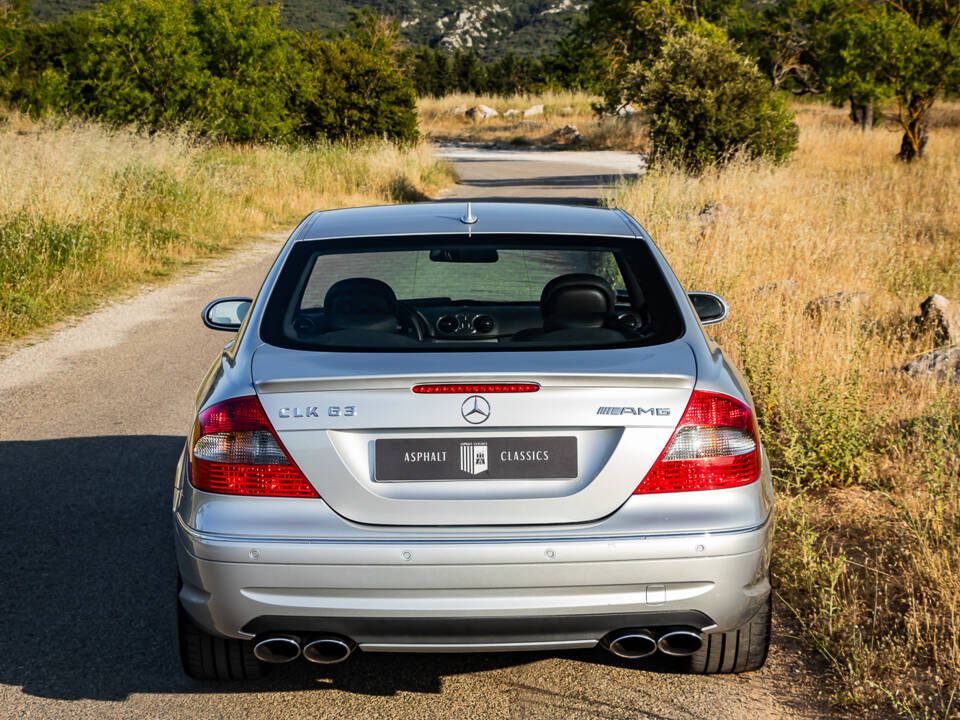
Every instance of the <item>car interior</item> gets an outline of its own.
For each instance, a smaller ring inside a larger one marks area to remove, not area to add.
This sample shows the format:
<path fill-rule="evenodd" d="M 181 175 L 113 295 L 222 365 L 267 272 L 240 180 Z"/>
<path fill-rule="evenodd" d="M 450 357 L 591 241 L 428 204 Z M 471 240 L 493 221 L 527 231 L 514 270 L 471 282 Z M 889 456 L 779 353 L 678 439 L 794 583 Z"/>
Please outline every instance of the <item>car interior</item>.
<path fill-rule="evenodd" d="M 480 302 L 443 297 L 399 301 L 391 287 L 379 279 L 358 277 L 339 280 L 327 290 L 322 307 L 300 308 L 293 321 L 293 327 L 301 340 L 333 345 L 436 343 L 544 343 L 554 345 L 575 344 L 615 344 L 642 337 L 646 322 L 642 311 L 632 307 L 626 294 L 618 297 L 608 281 L 599 276 L 585 273 L 571 273 L 554 277 L 543 289 L 539 303 Z"/>

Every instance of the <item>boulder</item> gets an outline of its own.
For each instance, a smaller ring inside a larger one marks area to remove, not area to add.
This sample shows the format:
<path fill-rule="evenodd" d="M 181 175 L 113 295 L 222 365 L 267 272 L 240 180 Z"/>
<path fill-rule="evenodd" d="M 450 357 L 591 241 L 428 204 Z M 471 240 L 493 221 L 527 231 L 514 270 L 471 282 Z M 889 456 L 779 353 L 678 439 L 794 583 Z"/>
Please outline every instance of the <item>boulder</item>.
<path fill-rule="evenodd" d="M 464 116 L 467 111 L 466 105 L 458 105 L 448 110 L 447 114 L 460 116 Z"/>
<path fill-rule="evenodd" d="M 573 115 L 573 110 L 572 106 L 567 105 L 569 106 L 565 106 L 559 110 L 559 114 L 563 116 Z"/>
<path fill-rule="evenodd" d="M 938 344 L 953 345 L 960 344 L 960 303 L 950 301 L 942 295 L 934 294 L 925 299 L 920 305 L 921 313 L 913 319 L 921 332 L 928 331 L 932 332 Z"/>
<path fill-rule="evenodd" d="M 503 113 L 503 118 L 513 117 L 519 115 L 519 110 L 510 108 Z"/>
<path fill-rule="evenodd" d="M 482 104 L 479 104 L 466 110 L 466 117 L 475 120 L 484 120 L 488 118 L 496 117 L 500 114 L 493 108 Z"/>
<path fill-rule="evenodd" d="M 563 127 L 556 130 L 546 138 L 547 142 L 552 143 L 577 143 L 583 141 L 583 136 L 578 130 L 576 126 L 567 124 Z"/>
<path fill-rule="evenodd" d="M 628 117 L 636 114 L 636 109 L 629 103 L 628 103 L 617 109 L 617 115 L 621 117 Z"/>
<path fill-rule="evenodd" d="M 960 383 L 960 347 L 951 347 L 926 353 L 903 366 L 902 370 L 912 377 L 931 379 L 935 379 L 942 382 L 948 382 Z"/>
<path fill-rule="evenodd" d="M 819 297 L 807 303 L 803 314 L 814 319 L 822 319 L 827 313 L 838 311 L 857 311 L 865 305 L 868 299 L 867 294 L 862 292 L 839 292 L 832 295 Z"/>
<path fill-rule="evenodd" d="M 536 104 L 523 111 L 523 115 L 525 118 L 543 115 L 544 111 L 544 106 L 541 104 Z"/>

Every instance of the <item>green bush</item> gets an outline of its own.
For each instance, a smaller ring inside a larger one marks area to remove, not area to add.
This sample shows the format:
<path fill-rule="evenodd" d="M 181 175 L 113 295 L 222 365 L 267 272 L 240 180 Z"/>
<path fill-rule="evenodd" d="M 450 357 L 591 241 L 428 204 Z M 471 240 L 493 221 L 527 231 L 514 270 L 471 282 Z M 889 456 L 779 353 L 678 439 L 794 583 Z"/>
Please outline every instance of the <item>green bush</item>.
<path fill-rule="evenodd" d="M 768 81 L 760 74 L 754 62 L 738 54 L 728 42 L 720 37 L 705 37 L 693 34 L 671 36 L 664 45 L 661 56 L 649 67 L 636 70 L 628 89 L 628 98 L 641 104 L 648 114 L 654 161 L 676 164 L 695 173 L 712 164 L 721 164 L 738 155 L 783 162 L 797 147 L 798 129 L 783 99 L 773 92 Z"/>
<path fill-rule="evenodd" d="M 249 142 L 386 137 L 404 142 L 418 138 L 414 84 L 401 70 L 406 62 L 394 26 L 369 14 L 356 16 L 351 28 L 352 36 L 325 38 L 309 33 L 302 38 L 279 27 L 279 6 L 262 6 L 247 0 L 106 0 L 92 12 L 77 14 L 52 25 L 25 25 L 11 13 L 0 15 L 0 40 L 18 51 L 7 55 L 0 44 L 0 96 L 34 115 L 69 113 L 121 125 L 133 124 L 152 131 L 180 126 L 218 140 Z"/>
<path fill-rule="evenodd" d="M 305 33 L 298 45 L 299 54 L 306 66 L 308 88 L 300 101 L 299 114 L 303 121 L 302 131 L 314 136 L 337 140 L 353 140 L 364 137 L 379 136 L 403 142 L 415 141 L 418 137 L 415 89 L 410 79 L 402 74 L 385 41 L 370 37 L 326 39 L 317 33 Z"/>

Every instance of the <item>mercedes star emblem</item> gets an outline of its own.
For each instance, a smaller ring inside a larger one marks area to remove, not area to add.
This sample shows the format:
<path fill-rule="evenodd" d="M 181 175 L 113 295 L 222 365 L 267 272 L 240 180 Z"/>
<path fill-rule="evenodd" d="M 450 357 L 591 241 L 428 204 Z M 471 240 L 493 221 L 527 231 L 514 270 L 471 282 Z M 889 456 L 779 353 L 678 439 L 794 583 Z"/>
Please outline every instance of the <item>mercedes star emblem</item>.
<path fill-rule="evenodd" d="M 491 413 L 488 401 L 481 396 L 477 395 L 472 395 L 465 400 L 461 407 L 461 414 L 466 421 L 472 424 L 477 424 L 482 423 L 488 419 Z"/>

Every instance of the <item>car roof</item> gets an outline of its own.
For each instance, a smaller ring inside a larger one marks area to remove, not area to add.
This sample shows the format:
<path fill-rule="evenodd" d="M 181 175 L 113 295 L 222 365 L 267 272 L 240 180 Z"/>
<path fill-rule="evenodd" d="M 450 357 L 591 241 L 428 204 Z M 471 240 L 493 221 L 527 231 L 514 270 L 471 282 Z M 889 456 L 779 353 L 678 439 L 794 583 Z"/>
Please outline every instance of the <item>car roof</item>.
<path fill-rule="evenodd" d="M 621 210 L 556 204 L 534 203 L 471 202 L 471 212 L 476 222 L 469 224 L 460 220 L 467 215 L 467 200 L 376 206 L 332 210 L 315 212 L 305 223 L 298 240 L 367 236 L 475 233 L 523 233 L 638 237 L 639 233 L 627 215 Z"/>

